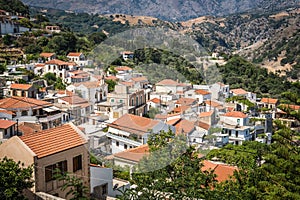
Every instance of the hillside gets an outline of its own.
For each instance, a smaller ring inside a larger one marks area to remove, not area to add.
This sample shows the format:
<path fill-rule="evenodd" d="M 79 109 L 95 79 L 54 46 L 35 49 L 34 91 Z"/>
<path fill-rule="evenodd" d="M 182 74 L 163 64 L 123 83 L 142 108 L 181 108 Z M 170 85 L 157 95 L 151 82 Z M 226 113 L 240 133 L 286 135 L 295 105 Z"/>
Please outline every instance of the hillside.
<path fill-rule="evenodd" d="M 52 8 L 82 12 L 106 14 L 113 14 L 118 13 L 142 16 L 150 16 L 170 21 L 180 21 L 198 17 L 200 16 L 207 15 L 220 16 L 252 10 L 260 10 L 261 12 L 266 11 L 281 9 L 285 7 L 293 6 L 299 4 L 299 0 L 240 0 L 236 1 L 228 0 L 169 0 L 134 0 L 125 2 L 121 0 L 113 0 L 109 1 L 97 0 L 51 0 L 53 1 L 45 0 L 23 0 L 23 2 L 29 5 L 34 6 L 48 8 Z"/>

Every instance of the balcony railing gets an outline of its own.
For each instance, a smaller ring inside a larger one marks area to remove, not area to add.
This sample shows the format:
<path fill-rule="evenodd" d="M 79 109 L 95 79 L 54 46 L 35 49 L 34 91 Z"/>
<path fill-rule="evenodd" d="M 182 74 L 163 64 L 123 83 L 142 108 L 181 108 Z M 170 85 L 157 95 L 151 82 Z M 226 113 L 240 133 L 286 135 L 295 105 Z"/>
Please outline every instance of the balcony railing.
<path fill-rule="evenodd" d="M 37 116 L 39 121 L 39 122 L 44 123 L 42 122 L 47 122 L 59 119 L 63 118 L 62 117 L 62 113 L 57 113 L 59 114 L 52 115 L 46 116 L 48 115 L 43 115 Z"/>

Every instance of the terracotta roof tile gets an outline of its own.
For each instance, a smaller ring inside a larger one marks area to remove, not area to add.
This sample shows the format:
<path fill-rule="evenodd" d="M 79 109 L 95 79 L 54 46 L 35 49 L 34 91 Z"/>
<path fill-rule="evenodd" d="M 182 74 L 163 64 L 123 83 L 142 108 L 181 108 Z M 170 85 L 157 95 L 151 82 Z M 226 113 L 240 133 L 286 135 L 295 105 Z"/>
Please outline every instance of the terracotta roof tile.
<path fill-rule="evenodd" d="M 228 112 L 222 115 L 226 117 L 243 118 L 247 118 L 247 115 L 242 112 L 238 111 L 230 111 L 232 112 Z"/>
<path fill-rule="evenodd" d="M 156 84 L 156 85 L 167 86 L 174 86 L 179 85 L 179 83 L 171 79 L 165 79 L 157 83 Z"/>
<path fill-rule="evenodd" d="M 205 90 L 199 89 L 194 91 L 196 92 L 194 93 L 202 95 L 207 95 L 211 94 L 211 93 Z"/>
<path fill-rule="evenodd" d="M 15 121 L 7 120 L 0 119 L 0 129 L 6 129 L 16 124 L 16 122 Z"/>
<path fill-rule="evenodd" d="M 88 101 L 76 95 L 72 95 L 74 96 L 68 96 L 59 98 L 61 99 L 61 100 L 66 102 L 72 105 L 84 104 L 88 103 Z"/>
<path fill-rule="evenodd" d="M 26 135 L 38 132 L 42 130 L 41 128 L 42 128 L 40 124 L 30 123 L 26 122 L 23 122 L 19 123 L 18 127 L 19 131 L 23 133 L 23 135 Z"/>
<path fill-rule="evenodd" d="M 238 170 L 238 168 L 234 166 L 226 165 L 228 164 L 217 163 L 211 162 L 213 161 L 204 160 L 203 162 L 203 166 L 201 170 L 204 171 L 215 171 L 213 172 L 217 175 L 216 179 L 218 182 L 222 182 L 230 179 L 231 175 L 232 177 L 234 173 L 234 171 Z"/>
<path fill-rule="evenodd" d="M 8 98 L 2 99 L 0 101 L 0 108 L 5 109 L 11 111 L 15 111 L 19 109 L 22 110 L 27 110 L 30 108 L 34 109 L 46 107 L 53 105 L 51 103 L 44 101 L 31 98 L 23 97 L 12 97 Z"/>
<path fill-rule="evenodd" d="M 206 123 L 200 121 L 196 124 L 201 128 L 202 128 L 206 130 L 209 130 L 210 129 L 210 125 Z"/>
<path fill-rule="evenodd" d="M 154 99 L 148 100 L 156 104 L 160 104 L 161 100 L 160 102 L 160 99 L 156 98 L 152 98 Z"/>
<path fill-rule="evenodd" d="M 174 107 L 173 112 L 178 113 L 182 113 L 192 107 L 188 106 L 180 106 L 175 108 Z"/>
<path fill-rule="evenodd" d="M 89 82 L 85 82 L 75 83 L 74 85 L 75 87 L 79 87 L 81 85 L 85 86 L 87 88 L 97 88 L 99 86 L 99 82 L 95 81 L 87 81 Z"/>
<path fill-rule="evenodd" d="M 11 84 L 10 88 L 12 89 L 27 90 L 31 88 L 33 86 L 30 84 L 19 84 L 13 83 L 15 84 Z"/>
<path fill-rule="evenodd" d="M 212 107 L 217 107 L 215 108 L 219 107 L 223 107 L 221 106 L 223 105 L 215 101 L 210 100 L 206 100 L 205 102 L 206 104 L 211 106 Z"/>
<path fill-rule="evenodd" d="M 54 53 L 49 53 L 43 52 L 45 53 L 41 53 L 40 56 L 43 57 L 44 57 L 48 58 L 56 54 Z"/>
<path fill-rule="evenodd" d="M 74 57 L 78 57 L 83 53 L 77 52 L 71 52 L 66 56 Z"/>
<path fill-rule="evenodd" d="M 133 69 L 127 66 L 118 66 L 120 67 L 116 67 L 115 70 L 120 71 L 128 71 Z"/>
<path fill-rule="evenodd" d="M 108 76 L 104 78 L 106 79 L 104 80 L 112 80 L 117 81 L 119 79 L 115 76 Z"/>
<path fill-rule="evenodd" d="M 180 98 L 177 100 L 175 104 L 179 104 L 183 106 L 184 105 L 191 105 L 197 102 L 198 101 L 192 98 L 187 98 L 181 97 L 183 98 Z"/>
<path fill-rule="evenodd" d="M 233 89 L 229 91 L 233 93 L 236 95 L 242 95 L 247 94 L 247 91 L 243 90 L 245 89 L 240 88 L 236 89 Z"/>
<path fill-rule="evenodd" d="M 120 53 L 122 54 L 129 55 L 134 54 L 134 52 L 128 51 L 124 51 Z"/>
<path fill-rule="evenodd" d="M 212 111 L 206 112 L 201 112 L 199 115 L 200 118 L 204 117 L 208 117 L 212 115 L 214 113 L 213 109 Z"/>
<path fill-rule="evenodd" d="M 174 124 L 169 124 L 175 126 L 176 130 L 176 134 L 178 135 L 179 134 L 183 134 L 185 135 L 191 132 L 195 127 L 194 123 L 185 119 L 180 119 L 178 120 L 177 118 L 177 122 L 175 119 L 173 123 Z M 174 120 L 171 120 L 167 122 L 168 124 Z"/>
<path fill-rule="evenodd" d="M 140 77 L 131 78 L 132 81 L 137 82 L 148 82 L 148 79 L 144 76 Z"/>
<path fill-rule="evenodd" d="M 155 127 L 160 121 L 147 118 L 134 115 L 130 114 L 126 114 L 116 120 L 111 124 L 108 126 L 110 127 L 125 131 L 131 133 L 138 135 L 142 135 Z"/>
<path fill-rule="evenodd" d="M 262 97 L 261 102 L 269 104 L 276 104 L 278 101 L 278 99 L 267 98 L 263 98 Z"/>
<path fill-rule="evenodd" d="M 5 113 L 11 115 L 16 115 L 14 112 L 6 110 L 0 110 L 0 113 Z"/>
<path fill-rule="evenodd" d="M 113 157 L 121 158 L 126 160 L 135 161 L 133 162 L 138 162 L 145 156 L 149 155 L 149 146 L 146 144 L 138 147 L 129 149 L 119 153 L 114 154 Z"/>
<path fill-rule="evenodd" d="M 282 104 L 280 105 L 286 108 L 288 107 L 293 110 L 300 110 L 300 106 L 298 105 L 284 104 Z"/>
<path fill-rule="evenodd" d="M 55 59 L 48 61 L 44 64 L 48 64 L 61 65 L 69 65 L 69 63 L 61 60 Z"/>
<path fill-rule="evenodd" d="M 82 145 L 86 143 L 86 140 L 81 136 L 79 132 L 80 130 L 76 128 L 73 124 L 65 124 L 65 125 L 58 127 L 23 136 L 20 137 L 21 140 L 36 154 L 38 158 L 40 158 L 54 154 L 60 152 L 76 147 Z"/>

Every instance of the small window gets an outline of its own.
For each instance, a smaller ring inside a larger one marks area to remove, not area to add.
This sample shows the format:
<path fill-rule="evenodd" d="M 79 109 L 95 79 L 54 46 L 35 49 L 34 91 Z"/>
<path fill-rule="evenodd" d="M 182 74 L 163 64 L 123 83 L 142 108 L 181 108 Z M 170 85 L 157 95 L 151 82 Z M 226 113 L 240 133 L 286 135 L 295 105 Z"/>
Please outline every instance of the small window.
<path fill-rule="evenodd" d="M 131 145 L 130 148 L 133 148 Z"/>
<path fill-rule="evenodd" d="M 127 149 L 128 148 L 127 144 L 124 144 L 124 149 Z"/>
<path fill-rule="evenodd" d="M 114 103 L 114 99 L 111 99 L 111 103 Z"/>
<path fill-rule="evenodd" d="M 73 172 L 75 172 L 82 169 L 82 155 L 80 155 L 73 158 Z"/>
<path fill-rule="evenodd" d="M 119 146 L 119 142 L 117 140 L 116 142 L 116 146 Z"/>
<path fill-rule="evenodd" d="M 48 165 L 50 166 L 46 166 L 45 169 L 45 181 L 48 182 L 52 180 L 54 180 L 54 166 L 56 165 Z"/>

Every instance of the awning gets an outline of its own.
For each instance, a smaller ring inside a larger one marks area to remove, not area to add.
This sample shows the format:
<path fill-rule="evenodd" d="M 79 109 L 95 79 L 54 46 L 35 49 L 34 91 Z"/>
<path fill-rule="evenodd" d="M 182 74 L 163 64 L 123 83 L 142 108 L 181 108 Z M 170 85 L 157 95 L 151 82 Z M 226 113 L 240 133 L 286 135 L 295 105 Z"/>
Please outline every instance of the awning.
<path fill-rule="evenodd" d="M 60 110 L 59 108 L 55 106 L 50 106 L 52 107 L 43 108 L 44 111 L 48 112 L 52 112 Z"/>

